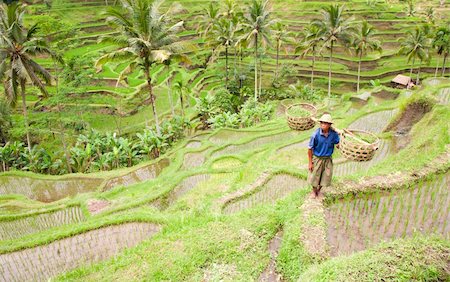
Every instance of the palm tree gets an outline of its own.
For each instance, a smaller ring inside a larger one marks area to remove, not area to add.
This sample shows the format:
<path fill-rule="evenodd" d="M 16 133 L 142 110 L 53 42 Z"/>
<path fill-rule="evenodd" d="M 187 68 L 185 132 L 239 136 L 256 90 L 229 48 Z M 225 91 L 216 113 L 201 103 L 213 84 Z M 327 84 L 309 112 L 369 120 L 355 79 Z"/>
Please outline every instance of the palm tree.
<path fill-rule="evenodd" d="M 174 91 L 177 92 L 180 98 L 180 102 L 181 108 L 182 117 L 184 118 L 184 93 L 190 92 L 189 91 L 188 84 L 188 80 L 189 80 L 185 73 L 183 72 L 178 71 L 178 73 L 174 79 L 174 81 L 172 85 Z"/>
<path fill-rule="evenodd" d="M 314 19 L 311 24 L 317 26 L 320 30 L 320 32 L 323 36 L 324 46 L 328 47 L 330 51 L 329 56 L 329 68 L 328 91 L 328 97 L 331 98 L 331 67 L 333 55 L 333 49 L 336 43 L 340 43 L 343 45 L 349 44 L 354 29 L 352 26 L 352 18 L 345 18 L 343 15 L 344 10 L 344 6 L 340 6 L 336 4 L 337 5 L 331 5 L 322 9 L 322 13 L 323 19 Z"/>
<path fill-rule="evenodd" d="M 221 13 L 222 17 L 226 18 L 231 20 L 232 19 L 243 15 L 242 14 L 239 10 L 238 12 L 238 6 L 235 0 L 224 0 L 222 6 L 223 13 Z"/>
<path fill-rule="evenodd" d="M 415 1 L 413 0 L 409 0 L 405 1 L 407 2 L 407 14 L 409 17 L 413 17 L 414 16 L 416 12 L 415 5 Z"/>
<path fill-rule="evenodd" d="M 288 27 L 280 22 L 277 22 L 274 27 L 273 30 L 274 35 L 274 39 L 276 43 L 276 69 L 275 76 L 278 77 L 279 63 L 279 53 L 282 43 L 286 43 L 293 42 L 292 35 L 292 33 L 288 31 Z"/>
<path fill-rule="evenodd" d="M 322 31 L 317 25 L 310 24 L 302 35 L 302 40 L 300 45 L 295 48 L 295 53 L 301 52 L 301 57 L 303 58 L 309 54 L 313 55 L 312 56 L 311 82 L 311 89 L 314 89 L 314 74 L 315 60 L 317 53 L 318 49 L 323 42 Z"/>
<path fill-rule="evenodd" d="M 32 57 L 41 54 L 46 54 L 54 57 L 54 53 L 49 49 L 45 41 L 41 38 L 36 37 L 36 33 L 38 29 L 37 24 L 26 30 L 23 24 L 24 6 L 17 2 L 13 2 L 8 5 L 0 3 L 0 80 L 4 81 L 5 87 L 5 92 L 8 102 L 13 106 L 15 106 L 19 96 L 21 96 L 28 148 L 31 152 L 31 143 L 30 138 L 28 116 L 26 104 L 26 86 L 28 81 L 38 88 L 44 96 L 49 96 L 44 84 L 51 84 L 51 74 L 44 68 L 34 61 Z"/>
<path fill-rule="evenodd" d="M 229 48 L 235 45 L 236 39 L 235 33 L 240 29 L 239 24 L 236 26 L 234 22 L 225 18 L 221 18 L 218 22 L 213 29 L 215 41 L 216 41 L 218 46 L 221 46 L 225 48 L 225 58 L 226 80 L 226 87 L 228 87 L 229 75 L 229 66 L 228 62 L 229 54 Z"/>
<path fill-rule="evenodd" d="M 171 72 L 170 74 L 170 67 L 173 62 L 179 63 L 190 64 L 191 62 L 187 56 L 183 54 L 179 53 L 177 54 L 171 53 L 167 51 L 162 51 L 159 55 L 159 61 L 162 61 L 166 68 L 166 70 L 169 76 L 166 80 L 166 87 L 167 87 L 169 103 L 170 103 L 172 116 L 175 116 L 175 112 L 174 105 L 172 97 L 172 90 L 169 84 Z M 192 45 L 188 47 L 193 50 L 195 49 Z"/>
<path fill-rule="evenodd" d="M 432 44 L 433 48 L 436 48 L 438 54 L 443 56 L 442 75 L 443 77 L 445 73 L 446 63 L 447 58 L 450 52 L 450 23 L 446 25 L 448 26 L 442 26 L 437 29 L 434 36 Z M 436 69 L 436 74 L 437 72 L 437 67 Z"/>
<path fill-rule="evenodd" d="M 255 60 L 254 61 L 255 90 L 255 100 L 259 99 L 258 98 L 258 80 L 257 76 L 258 72 L 258 68 L 257 64 L 258 60 L 258 54 L 259 42 L 264 47 L 270 43 L 271 27 L 274 25 L 275 21 L 270 19 L 271 13 L 271 8 L 268 0 L 253 0 L 248 12 L 245 16 L 245 23 L 243 23 L 244 28 L 246 28 L 246 34 L 243 35 L 243 39 L 249 42 L 249 47 L 254 47 Z"/>
<path fill-rule="evenodd" d="M 412 62 L 410 70 L 410 77 L 412 77 L 412 73 L 416 59 L 419 59 L 421 63 L 429 58 L 428 51 L 428 39 L 422 29 L 417 27 L 412 31 L 408 31 L 406 39 L 401 39 L 401 45 L 399 53 L 407 56 L 408 62 Z M 416 84 L 420 83 L 419 82 L 420 70 L 420 65 L 417 74 Z"/>
<path fill-rule="evenodd" d="M 140 68 L 144 73 L 148 89 L 151 106 L 156 125 L 157 133 L 161 134 L 160 126 L 155 103 L 156 98 L 153 91 L 153 83 L 150 73 L 154 64 L 162 62 L 167 53 L 181 53 L 186 47 L 187 43 L 179 40 L 177 35 L 183 27 L 183 20 L 172 24 L 172 16 L 181 11 L 181 6 L 175 3 L 170 6 L 165 13 L 160 12 L 163 1 L 158 1 L 150 2 L 146 0 L 120 0 L 123 9 L 110 8 L 106 14 L 107 18 L 106 21 L 120 32 L 120 35 L 106 36 L 101 39 L 113 41 L 121 46 L 119 49 L 104 55 L 97 60 L 96 66 L 100 67 L 108 61 L 122 61 L 126 60 L 128 65 L 120 75 L 119 80 L 136 68 Z"/>
<path fill-rule="evenodd" d="M 430 6 L 431 7 L 426 8 L 425 12 L 424 10 L 424 15 L 428 23 L 434 24 L 435 20 L 435 12 L 434 8 Z"/>
<path fill-rule="evenodd" d="M 356 33 L 352 44 L 358 57 L 358 69 L 357 88 L 357 92 L 359 92 L 360 86 L 360 76 L 361 64 L 362 56 L 366 54 L 369 51 L 376 51 L 381 52 L 381 42 L 373 38 L 374 34 L 375 34 L 375 30 L 367 21 L 363 21 L 363 22 Z"/>
<path fill-rule="evenodd" d="M 207 7 L 203 9 L 202 15 L 198 19 L 197 31 L 201 34 L 201 36 L 206 42 L 205 44 L 212 49 L 210 55 L 206 57 L 204 66 L 205 68 L 214 54 L 216 46 L 215 44 L 212 44 L 212 39 L 211 41 L 213 28 L 217 23 L 220 17 L 219 10 L 219 4 L 215 1 L 211 1 Z"/>

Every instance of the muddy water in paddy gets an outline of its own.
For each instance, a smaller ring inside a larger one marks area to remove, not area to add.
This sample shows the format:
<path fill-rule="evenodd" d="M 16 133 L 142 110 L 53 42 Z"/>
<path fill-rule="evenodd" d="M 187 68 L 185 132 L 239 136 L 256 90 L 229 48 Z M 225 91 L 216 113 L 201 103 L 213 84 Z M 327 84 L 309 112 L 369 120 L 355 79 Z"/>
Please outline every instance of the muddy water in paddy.
<path fill-rule="evenodd" d="M 192 169 L 200 166 L 204 163 L 205 159 L 205 152 L 198 152 L 194 153 L 186 153 L 184 157 L 182 168 L 183 169 Z"/>
<path fill-rule="evenodd" d="M 76 178 L 56 180 L 36 179 L 27 177 L 9 176 L 0 176 L 0 195 L 11 194 L 21 194 L 31 199 L 43 202 L 52 202 L 67 197 L 73 196 L 77 194 L 94 191 L 96 188 L 100 186 L 102 179 L 88 178 Z"/>
<path fill-rule="evenodd" d="M 308 137 L 307 139 L 299 142 L 288 145 L 279 149 L 278 152 L 283 152 L 290 151 L 294 149 L 298 149 L 307 148 L 310 141 Z"/>
<path fill-rule="evenodd" d="M 256 190 L 256 192 L 242 198 L 230 202 L 224 207 L 223 212 L 229 214 L 237 212 L 262 204 L 271 204 L 276 202 L 277 200 L 285 197 L 291 193 L 296 190 L 301 189 L 307 186 L 306 180 L 300 179 L 291 175 L 283 174 L 273 176 L 266 184 L 265 184 Z"/>
<path fill-rule="evenodd" d="M 159 199 L 151 203 L 150 205 L 155 207 L 160 210 L 164 210 L 172 205 L 179 199 L 184 195 L 197 186 L 201 182 L 206 181 L 212 176 L 209 174 L 199 174 L 197 175 L 189 176 L 183 180 L 174 188 L 166 195 Z"/>
<path fill-rule="evenodd" d="M 362 117 L 354 122 L 347 127 L 350 129 L 355 129 L 367 131 L 377 134 L 381 133 L 387 126 L 391 120 L 398 110 L 394 109 L 395 110 L 388 110 L 371 113 Z"/>
<path fill-rule="evenodd" d="M 220 130 L 209 138 L 209 141 L 216 145 L 223 145 L 223 144 L 235 142 L 241 139 L 247 138 L 253 136 L 255 136 L 255 134 L 262 134 L 279 129 L 271 127 L 260 131 L 249 131 L 224 129 Z"/>
<path fill-rule="evenodd" d="M 258 281 L 265 282 L 272 282 L 283 281 L 280 274 L 277 273 L 276 268 L 276 260 L 282 243 L 283 231 L 284 230 L 279 230 L 269 243 L 269 249 L 270 259 L 269 264 L 266 269 L 262 272 L 258 280 Z"/>
<path fill-rule="evenodd" d="M 449 191 L 450 181 L 450 173 L 438 176 L 432 181 L 417 184 L 407 189 L 364 196 L 358 196 L 354 199 L 340 201 L 327 209 L 326 214 L 328 225 L 327 239 L 333 256 L 348 254 L 365 249 L 376 244 L 381 241 L 410 236 L 415 232 L 426 233 L 438 233 L 450 239 L 450 195 Z"/>
<path fill-rule="evenodd" d="M 202 143 L 201 141 L 197 140 L 191 140 L 193 141 L 189 141 L 186 145 L 185 147 L 188 148 L 197 148 L 201 147 Z"/>
<path fill-rule="evenodd" d="M 106 227 L 91 231 L 71 237 L 53 242 L 47 245 L 27 249 L 11 253 L 0 255 L 0 281 L 45 281 L 59 274 L 81 266 L 90 264 L 113 257 L 124 249 L 132 247 L 147 239 L 160 230 L 160 227 L 154 224 L 146 223 L 129 223 L 120 225 Z"/>
<path fill-rule="evenodd" d="M 258 138 L 251 141 L 247 143 L 236 145 L 231 145 L 213 153 L 211 157 L 216 157 L 229 154 L 234 154 L 244 152 L 242 151 L 252 150 L 270 143 L 277 142 L 284 142 L 294 137 L 300 133 L 292 130 L 268 136 Z"/>
<path fill-rule="evenodd" d="M 163 159 L 158 162 L 138 169 L 127 174 L 126 175 L 110 179 L 105 186 L 105 190 L 107 190 L 119 186 L 129 186 L 141 182 L 156 178 L 162 171 L 165 168 L 171 163 L 168 159 Z"/>
<path fill-rule="evenodd" d="M 256 133 L 252 132 L 244 131 L 238 131 L 232 130 L 222 129 L 208 139 L 216 145 L 219 145 L 228 143 L 236 141 L 240 139 L 241 139 L 252 136 Z"/>
<path fill-rule="evenodd" d="M 22 237 L 26 235 L 36 233 L 51 228 L 73 223 L 77 223 L 85 220 L 85 217 L 82 211 L 79 207 L 72 207 L 52 212 L 22 218 L 10 221 L 0 221 L 0 240 L 8 240 Z"/>

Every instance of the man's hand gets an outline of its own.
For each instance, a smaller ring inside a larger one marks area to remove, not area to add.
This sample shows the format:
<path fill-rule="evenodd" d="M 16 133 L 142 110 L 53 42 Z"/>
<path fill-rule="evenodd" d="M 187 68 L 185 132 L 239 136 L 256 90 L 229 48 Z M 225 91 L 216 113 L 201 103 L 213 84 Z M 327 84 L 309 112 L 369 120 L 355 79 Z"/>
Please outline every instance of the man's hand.
<path fill-rule="evenodd" d="M 308 168 L 310 172 L 313 172 L 314 166 L 312 162 L 310 162 Z"/>

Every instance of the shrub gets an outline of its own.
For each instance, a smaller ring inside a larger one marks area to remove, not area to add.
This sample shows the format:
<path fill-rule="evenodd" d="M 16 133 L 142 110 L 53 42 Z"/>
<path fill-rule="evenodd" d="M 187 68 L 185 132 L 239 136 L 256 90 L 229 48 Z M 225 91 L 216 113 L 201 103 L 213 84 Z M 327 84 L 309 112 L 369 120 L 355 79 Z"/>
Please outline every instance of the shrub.
<path fill-rule="evenodd" d="M 214 128 L 228 127 L 231 128 L 238 128 L 240 123 L 239 116 L 240 115 L 236 113 L 227 112 L 223 113 L 220 113 L 212 117 L 208 120 L 208 123 Z"/>
<path fill-rule="evenodd" d="M 100 170 L 108 170 L 123 167 L 129 167 L 144 159 L 151 159 L 157 157 L 176 141 L 184 136 L 184 129 L 190 125 L 188 121 L 180 117 L 174 117 L 174 118 L 161 124 L 162 132 L 160 136 L 156 134 L 155 128 L 146 128 L 142 132 L 130 137 L 125 137 L 119 136 L 115 133 L 103 133 L 93 130 L 88 131 L 87 133 L 78 135 L 75 145 L 69 149 L 70 155 L 70 166 L 73 172 L 80 172 L 82 173 Z M 68 169 L 64 154 L 57 152 L 52 155 L 47 151 L 39 146 L 35 146 L 29 151 L 23 142 L 11 142 L 0 148 L 0 171 L 6 171 L 11 169 L 26 170 L 38 173 L 43 173 L 60 174 L 67 173 Z"/>
<path fill-rule="evenodd" d="M 298 98 L 307 101 L 315 101 L 319 100 L 323 98 L 323 91 L 319 89 L 313 89 L 308 85 L 302 85 L 300 81 L 296 81 L 298 83 L 289 85 L 289 90 L 291 97 L 289 98 Z"/>
<path fill-rule="evenodd" d="M 239 114 L 241 126 L 243 127 L 247 127 L 255 125 L 257 123 L 267 121 L 271 118 L 273 110 L 273 106 L 268 103 L 258 103 L 253 99 L 249 99 L 243 106 Z"/>

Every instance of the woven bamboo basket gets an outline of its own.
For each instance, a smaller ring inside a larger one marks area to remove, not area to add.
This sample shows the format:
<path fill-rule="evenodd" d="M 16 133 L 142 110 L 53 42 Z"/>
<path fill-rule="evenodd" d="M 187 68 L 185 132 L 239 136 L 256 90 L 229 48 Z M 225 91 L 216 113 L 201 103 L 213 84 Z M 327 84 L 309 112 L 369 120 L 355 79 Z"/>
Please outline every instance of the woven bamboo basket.
<path fill-rule="evenodd" d="M 360 130 L 351 130 L 345 129 L 342 133 L 339 147 L 341 152 L 344 157 L 350 160 L 355 161 L 362 162 L 371 160 L 374 156 L 376 151 L 378 148 L 380 140 L 373 134 L 369 132 Z M 369 135 L 376 140 L 372 143 L 368 143 L 362 140 L 357 140 L 349 137 L 352 133 L 356 133 L 365 135 Z"/>
<path fill-rule="evenodd" d="M 288 123 L 288 124 L 291 129 L 304 131 L 314 127 L 315 125 L 315 121 L 312 117 L 317 113 L 317 109 L 313 105 L 305 103 L 297 103 L 291 105 L 286 108 L 286 115 Z M 295 107 L 293 106 L 300 107 L 301 107 L 311 113 L 310 114 L 310 115 L 306 117 L 302 117 L 294 116 L 288 114 L 290 108 Z"/>

